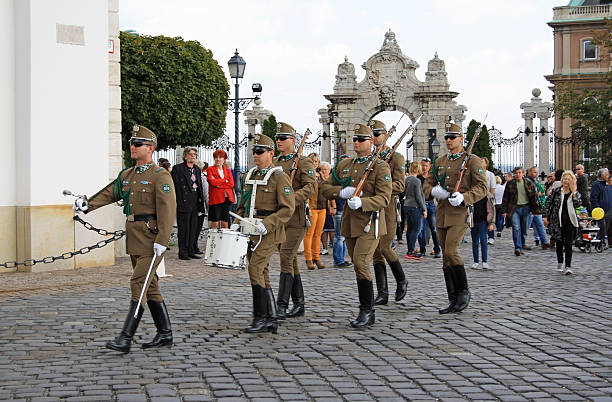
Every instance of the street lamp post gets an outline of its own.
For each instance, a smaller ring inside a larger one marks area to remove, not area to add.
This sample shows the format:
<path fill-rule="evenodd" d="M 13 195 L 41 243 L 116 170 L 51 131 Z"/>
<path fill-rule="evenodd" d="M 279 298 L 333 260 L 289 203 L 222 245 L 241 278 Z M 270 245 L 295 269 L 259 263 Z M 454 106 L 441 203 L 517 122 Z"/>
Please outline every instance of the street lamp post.
<path fill-rule="evenodd" d="M 436 129 L 429 129 L 428 135 L 429 143 L 429 158 L 433 161 L 439 152 L 441 146 L 438 140 L 436 135 L 437 131 Z"/>
<path fill-rule="evenodd" d="M 252 90 L 255 96 L 250 98 L 239 98 L 239 80 L 243 78 L 246 65 L 245 61 L 238 53 L 237 48 L 235 53 L 228 62 L 228 66 L 231 78 L 235 80 L 235 96 L 233 100 L 232 99 L 228 100 L 228 108 L 234 112 L 235 116 L 235 133 L 234 146 L 235 150 L 234 157 L 234 173 L 236 178 L 240 168 L 239 151 L 239 144 L 240 140 L 239 135 L 239 117 L 240 111 L 245 109 L 252 100 L 259 98 L 259 95 L 262 91 L 262 86 L 258 83 L 254 83 L 252 86 Z"/>

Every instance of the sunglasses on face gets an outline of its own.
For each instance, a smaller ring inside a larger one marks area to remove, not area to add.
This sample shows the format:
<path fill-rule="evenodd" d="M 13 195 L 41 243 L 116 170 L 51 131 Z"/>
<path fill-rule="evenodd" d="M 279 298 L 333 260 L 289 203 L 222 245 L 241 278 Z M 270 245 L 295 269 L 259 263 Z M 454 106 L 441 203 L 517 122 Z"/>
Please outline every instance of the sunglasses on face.
<path fill-rule="evenodd" d="M 374 132 L 373 135 L 375 137 L 380 137 L 378 136 L 383 135 L 386 133 L 382 131 L 378 131 L 380 132 Z"/>
<path fill-rule="evenodd" d="M 261 155 L 270 150 L 266 148 L 262 148 L 258 147 L 259 148 L 253 148 L 252 152 L 257 155 Z"/>
<path fill-rule="evenodd" d="M 148 145 L 141 141 L 130 141 L 130 145 L 136 147 L 134 148 L 138 148 L 144 145 Z"/>
<path fill-rule="evenodd" d="M 429 158 L 424 158 L 423 157 L 422 162 L 431 162 L 431 159 Z"/>
<path fill-rule="evenodd" d="M 446 134 L 444 137 L 445 140 L 450 140 L 448 139 L 453 140 L 455 139 L 459 136 L 456 134 Z"/>
<path fill-rule="evenodd" d="M 368 140 L 370 138 L 362 137 L 353 137 L 353 142 L 358 142 L 362 143 Z"/>
<path fill-rule="evenodd" d="M 274 137 L 276 138 L 275 139 L 279 141 L 284 141 L 292 137 L 285 135 L 278 135 Z"/>

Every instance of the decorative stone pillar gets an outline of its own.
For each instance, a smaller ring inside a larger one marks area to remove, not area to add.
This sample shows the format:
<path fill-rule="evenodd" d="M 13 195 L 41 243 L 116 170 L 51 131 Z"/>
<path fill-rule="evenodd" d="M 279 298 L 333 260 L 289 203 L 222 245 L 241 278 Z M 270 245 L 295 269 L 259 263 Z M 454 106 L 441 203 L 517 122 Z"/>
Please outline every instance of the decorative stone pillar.
<path fill-rule="evenodd" d="M 258 125 L 262 126 L 264 121 L 273 114 L 270 110 L 266 109 L 262 106 L 262 99 L 258 97 L 254 102 L 252 109 L 244 111 L 245 121 L 247 128 L 248 137 L 247 144 L 248 151 L 252 148 L 254 136 L 256 133 L 256 126 Z M 247 152 L 247 168 L 249 169 L 255 166 L 252 152 Z"/>
<path fill-rule="evenodd" d="M 332 152 L 331 141 L 330 128 L 331 120 L 328 115 L 327 109 L 320 109 L 317 113 L 321 116 L 319 120 L 322 125 L 322 134 L 323 138 L 321 139 L 322 143 L 321 152 L 320 156 L 321 160 L 327 162 L 332 163 Z"/>
<path fill-rule="evenodd" d="M 549 146 L 550 140 L 549 123 L 548 121 L 552 114 L 550 110 L 548 111 L 538 112 L 536 116 L 540 119 L 539 146 L 539 157 L 538 168 L 539 172 L 549 173 L 550 167 L 550 157 L 549 152 L 550 148 Z"/>
<path fill-rule="evenodd" d="M 524 120 L 524 165 L 523 167 L 525 171 L 534 165 L 534 138 L 535 134 L 533 130 L 533 119 L 535 118 L 536 114 L 532 112 L 526 112 L 521 114 Z"/>
<path fill-rule="evenodd" d="M 525 157 L 524 168 L 527 169 L 533 166 L 537 166 L 539 171 L 544 171 L 548 172 L 550 159 L 549 155 L 548 130 L 548 119 L 550 118 L 553 105 L 549 102 L 543 102 L 540 97 L 541 93 L 540 89 L 534 88 L 532 91 L 532 97 L 530 102 L 523 102 L 520 106 L 524 111 L 521 116 L 525 119 L 524 132 L 525 130 L 524 153 Z M 534 158 L 534 136 L 539 134 L 539 159 L 536 165 Z M 539 132 L 534 132 L 533 120 L 536 116 L 540 118 L 540 128 Z"/>

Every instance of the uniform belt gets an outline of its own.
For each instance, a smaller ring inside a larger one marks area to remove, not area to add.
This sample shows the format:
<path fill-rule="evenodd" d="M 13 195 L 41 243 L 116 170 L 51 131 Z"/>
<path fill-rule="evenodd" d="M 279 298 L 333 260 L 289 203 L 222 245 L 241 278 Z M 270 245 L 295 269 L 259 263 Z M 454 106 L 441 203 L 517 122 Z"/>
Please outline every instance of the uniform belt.
<path fill-rule="evenodd" d="M 134 215 L 134 221 L 142 221 L 149 222 L 147 221 L 157 220 L 156 215 L 152 215 L 150 214 L 148 215 Z"/>
<path fill-rule="evenodd" d="M 255 214 L 253 215 L 265 217 L 271 215 L 277 211 L 270 211 L 260 210 L 256 210 Z"/>

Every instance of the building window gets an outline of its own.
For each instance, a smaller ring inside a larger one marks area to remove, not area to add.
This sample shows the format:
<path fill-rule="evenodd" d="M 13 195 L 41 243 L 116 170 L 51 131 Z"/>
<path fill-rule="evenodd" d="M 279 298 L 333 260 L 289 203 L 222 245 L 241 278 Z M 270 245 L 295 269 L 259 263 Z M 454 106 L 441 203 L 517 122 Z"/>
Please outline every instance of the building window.
<path fill-rule="evenodd" d="M 598 50 L 597 46 L 592 43 L 592 40 L 588 39 L 590 40 L 584 40 L 582 43 L 583 52 L 582 53 L 582 59 L 585 60 L 597 60 L 598 56 Z"/>

